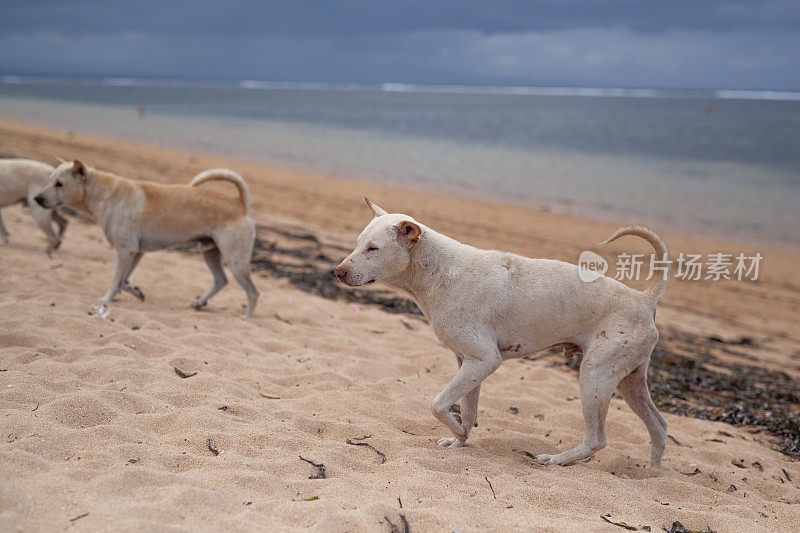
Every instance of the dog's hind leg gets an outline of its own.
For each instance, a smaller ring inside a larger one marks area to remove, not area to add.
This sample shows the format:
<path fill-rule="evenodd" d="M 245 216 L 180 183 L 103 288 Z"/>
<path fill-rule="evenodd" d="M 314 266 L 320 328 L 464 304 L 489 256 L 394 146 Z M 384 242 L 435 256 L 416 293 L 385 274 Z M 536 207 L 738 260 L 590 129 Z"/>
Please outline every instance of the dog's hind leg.
<path fill-rule="evenodd" d="M 656 469 L 660 468 L 665 447 L 667 423 L 652 401 L 646 380 L 648 363 L 644 363 L 620 381 L 618 388 L 628 405 L 643 421 L 647 428 L 651 441 L 651 466 Z"/>
<path fill-rule="evenodd" d="M 247 295 L 247 305 L 245 313 L 239 317 L 244 319 L 251 317 L 260 293 L 251 278 L 250 263 L 255 236 L 255 229 L 253 221 L 249 221 L 246 227 L 240 226 L 222 235 L 215 236 L 214 240 L 234 277 L 244 289 Z"/>
<path fill-rule="evenodd" d="M 244 319 L 249 318 L 252 316 L 256 303 L 260 293 L 251 279 L 251 275 L 248 263 L 239 262 L 234 265 L 228 264 L 234 277 L 237 281 L 244 289 L 247 295 L 247 305 L 245 313 L 239 317 Z"/>
<path fill-rule="evenodd" d="M 202 296 L 197 298 L 192 305 L 195 309 L 199 309 L 207 304 L 208 300 L 226 285 L 228 281 L 223 268 L 221 254 L 218 248 L 215 247 L 203 252 L 204 259 L 213 276 L 213 286 Z"/>
<path fill-rule="evenodd" d="M 581 365 L 579 378 L 582 408 L 585 426 L 585 436 L 583 442 L 573 449 L 556 455 L 542 454 L 537 456 L 537 461 L 543 464 L 566 465 L 588 458 L 606 446 L 606 430 L 605 423 L 610 400 L 620 381 L 628 372 L 618 362 L 625 357 L 619 351 L 618 343 L 606 343 L 602 346 L 587 349 Z"/>
<path fill-rule="evenodd" d="M 606 433 L 605 422 L 611 397 L 623 378 L 634 372 L 646 359 L 643 354 L 650 355 L 658 337 L 657 330 L 652 325 L 630 333 L 625 339 L 618 338 L 612 341 L 608 340 L 603 330 L 586 351 L 581 365 L 579 379 L 581 391 L 581 400 L 586 432 L 583 443 L 573 449 L 556 455 L 543 454 L 536 457 L 539 462 L 545 464 L 567 465 L 589 457 L 606 446 Z"/>
<path fill-rule="evenodd" d="M 5 244 L 9 244 L 9 234 L 4 223 L 1 213 L 0 215 L 0 236 Z"/>
<path fill-rule="evenodd" d="M 120 291 L 133 262 L 138 252 L 127 250 L 118 250 L 118 258 L 115 273 L 108 291 L 100 300 L 101 302 L 108 303 L 112 302 L 117 293 Z"/>
<path fill-rule="evenodd" d="M 135 297 L 141 301 L 145 301 L 145 297 L 142 291 L 136 286 L 130 285 L 129 278 L 133 271 L 138 265 L 142 257 L 143 253 L 137 253 L 133 258 L 129 267 L 128 271 L 125 276 L 124 281 L 121 288 L 135 296 Z"/>

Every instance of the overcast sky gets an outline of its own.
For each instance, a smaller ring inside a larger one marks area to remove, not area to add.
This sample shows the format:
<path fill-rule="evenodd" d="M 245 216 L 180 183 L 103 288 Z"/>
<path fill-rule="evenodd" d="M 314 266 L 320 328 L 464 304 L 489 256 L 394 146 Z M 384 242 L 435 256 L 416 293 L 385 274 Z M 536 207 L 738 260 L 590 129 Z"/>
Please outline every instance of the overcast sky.
<path fill-rule="evenodd" d="M 384 82 L 509 85 L 800 90 L 800 1 L 613 0 L 494 1 L 444 0 L 373 0 L 323 1 L 319 0 L 187 1 L 155 0 L 122 1 L 104 0 L 0 0 L 0 74 L 137 77 L 181 79 L 343 82 L 379 83 Z"/>

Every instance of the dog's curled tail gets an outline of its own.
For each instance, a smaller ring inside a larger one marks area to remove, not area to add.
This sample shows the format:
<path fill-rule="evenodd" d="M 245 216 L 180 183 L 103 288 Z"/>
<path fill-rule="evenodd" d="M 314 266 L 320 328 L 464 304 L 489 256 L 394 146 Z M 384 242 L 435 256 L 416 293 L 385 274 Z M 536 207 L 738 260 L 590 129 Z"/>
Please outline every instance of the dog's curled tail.
<path fill-rule="evenodd" d="M 619 227 L 610 237 L 601 244 L 606 244 L 626 235 L 631 235 L 640 237 L 648 241 L 655 248 L 656 255 L 653 259 L 666 267 L 664 273 L 654 273 L 653 276 L 656 281 L 644 291 L 645 295 L 654 305 L 659 301 L 665 290 L 669 278 L 671 265 L 668 250 L 666 245 L 659 235 L 653 230 L 644 226 L 638 225 Z"/>
<path fill-rule="evenodd" d="M 249 188 L 242 176 L 231 170 L 223 168 L 216 168 L 203 171 L 196 175 L 189 184 L 189 186 L 197 186 L 208 181 L 227 181 L 233 183 L 238 189 L 240 196 L 240 200 L 248 216 L 250 212 L 250 195 Z"/>

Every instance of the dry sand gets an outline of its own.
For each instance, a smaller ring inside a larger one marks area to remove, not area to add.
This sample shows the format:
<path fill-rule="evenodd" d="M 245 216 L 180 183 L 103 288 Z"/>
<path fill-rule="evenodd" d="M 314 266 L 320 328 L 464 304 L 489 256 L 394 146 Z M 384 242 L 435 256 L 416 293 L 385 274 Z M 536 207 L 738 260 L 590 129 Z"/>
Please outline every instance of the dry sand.
<path fill-rule="evenodd" d="M 97 226 L 74 220 L 62 248 L 49 260 L 42 252 L 44 240 L 25 211 L 13 206 L 2 211 L 13 238 L 0 252 L 0 530 L 239 529 L 390 530 L 389 520 L 403 530 L 402 515 L 414 532 L 491 529 L 625 531 L 600 519 L 660 530 L 678 520 L 688 528 L 719 531 L 792 530 L 800 523 L 800 466 L 771 448 L 773 440 L 729 425 L 666 414 L 671 434 L 661 472 L 649 469 L 649 442 L 644 426 L 620 399 L 613 399 L 608 419 L 609 445 L 590 462 L 564 468 L 538 466 L 526 455 L 567 449 L 580 441 L 583 429 L 576 374 L 552 358 L 508 361 L 484 384 L 477 427 L 465 449 L 440 449 L 434 443 L 449 432 L 430 415 L 430 401 L 453 376 L 455 361 L 422 320 L 361 305 L 319 298 L 261 272 L 255 280 L 263 294 L 253 320 L 238 320 L 245 293 L 233 282 L 200 313 L 188 304 L 212 282 L 200 257 L 164 251 L 146 256 L 132 279 L 148 296 L 143 304 L 123 294 L 103 319 L 95 310 L 95 298 L 105 292 L 113 270 L 113 253 Z M 366 194 L 388 209 L 408 212 L 433 227 L 470 244 L 574 261 L 580 251 L 604 239 L 616 224 L 426 192 L 334 178 L 121 141 L 87 137 L 0 120 L 0 155 L 52 160 L 52 154 L 83 158 L 90 164 L 131 177 L 185 183 L 198 170 L 223 164 L 243 173 L 251 186 L 258 223 L 301 227 L 345 248 L 369 218 L 360 198 Z M 795 248 L 740 243 L 664 232 L 672 252 L 760 251 L 765 257 L 759 283 L 672 282 L 659 309 L 658 328 L 731 339 L 746 336 L 757 341 L 741 348 L 756 364 L 797 377 L 800 311 L 800 255 Z M 611 251 L 649 251 L 633 238 L 612 245 Z M 326 465 L 326 479 L 308 479 L 318 470 L 298 456 Z M 372 448 L 346 444 L 347 438 L 370 444 L 386 456 L 385 464 Z M 197 375 L 181 379 L 173 368 Z"/>

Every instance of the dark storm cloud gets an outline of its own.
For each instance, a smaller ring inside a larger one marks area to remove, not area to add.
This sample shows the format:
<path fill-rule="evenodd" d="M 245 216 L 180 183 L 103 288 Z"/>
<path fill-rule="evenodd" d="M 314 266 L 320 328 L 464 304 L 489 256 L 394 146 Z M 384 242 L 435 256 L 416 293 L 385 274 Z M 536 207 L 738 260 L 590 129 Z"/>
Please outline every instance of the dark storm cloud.
<path fill-rule="evenodd" d="M 181 2 L 168 1 L 104 2 L 31 1 L 3 3 L 0 19 L 0 72 L 9 74 L 128 76 L 205 79 L 261 79 L 265 80 L 572 85 L 780 89 L 797 90 L 800 86 L 800 61 L 796 52 L 800 43 L 800 3 L 783 1 L 749 2 L 554 1 L 550 2 L 496 1 L 305 1 Z"/>

